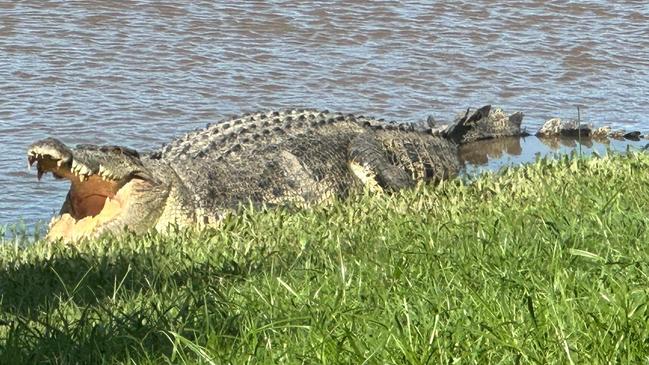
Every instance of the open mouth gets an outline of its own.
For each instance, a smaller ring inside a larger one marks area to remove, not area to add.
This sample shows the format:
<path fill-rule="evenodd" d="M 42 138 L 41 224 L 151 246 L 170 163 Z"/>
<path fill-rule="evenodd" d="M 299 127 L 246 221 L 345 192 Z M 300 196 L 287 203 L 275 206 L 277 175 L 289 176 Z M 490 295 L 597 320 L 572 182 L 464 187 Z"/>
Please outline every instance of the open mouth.
<path fill-rule="evenodd" d="M 75 241 L 81 238 L 94 236 L 101 231 L 100 227 L 108 224 L 125 211 L 126 204 L 132 194 L 144 180 L 131 177 L 119 178 L 99 163 L 84 163 L 72 157 L 72 153 L 65 145 L 54 139 L 48 139 L 34 144 L 29 149 L 27 155 L 29 166 L 36 165 L 39 181 L 48 171 L 56 178 L 69 180 L 71 184 L 68 195 L 59 215 L 52 218 L 48 234 L 46 238 L 52 240 L 62 239 L 66 241 Z"/>

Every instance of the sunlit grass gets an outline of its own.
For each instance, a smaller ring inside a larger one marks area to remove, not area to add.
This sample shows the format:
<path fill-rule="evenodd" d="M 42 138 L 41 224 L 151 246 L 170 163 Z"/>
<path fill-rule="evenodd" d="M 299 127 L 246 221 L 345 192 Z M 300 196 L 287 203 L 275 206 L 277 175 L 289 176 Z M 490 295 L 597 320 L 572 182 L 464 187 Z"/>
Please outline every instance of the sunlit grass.
<path fill-rule="evenodd" d="M 248 211 L 226 220 L 221 228 L 203 232 L 106 238 L 73 246 L 40 242 L 29 246 L 8 242 L 0 246 L 0 363 L 331 363 L 480 363 L 639 363 L 649 361 L 649 241 L 647 209 L 649 198 L 649 156 L 632 154 L 594 159 L 562 158 L 482 176 L 470 184 L 457 180 L 391 195 L 362 194 L 333 205 L 291 212 L 282 210 Z"/>

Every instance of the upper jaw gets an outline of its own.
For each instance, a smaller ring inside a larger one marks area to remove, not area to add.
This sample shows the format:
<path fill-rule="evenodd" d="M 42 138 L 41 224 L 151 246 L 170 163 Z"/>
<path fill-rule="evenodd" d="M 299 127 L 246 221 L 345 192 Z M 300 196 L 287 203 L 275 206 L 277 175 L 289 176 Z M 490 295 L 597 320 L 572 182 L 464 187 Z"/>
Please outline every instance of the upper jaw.
<path fill-rule="evenodd" d="M 54 138 L 49 138 L 33 143 L 28 149 L 27 153 L 28 165 L 31 168 L 35 163 L 37 168 L 37 174 L 39 181 L 46 172 L 51 172 L 55 177 L 66 178 L 74 182 L 78 180 L 82 182 L 86 180 L 91 176 L 97 174 L 104 176 L 100 172 L 101 165 L 91 163 L 92 160 L 84 160 L 79 152 L 75 153 L 68 147 L 60 141 Z"/>
<path fill-rule="evenodd" d="M 86 145 L 78 146 L 74 151 L 55 138 L 47 138 L 34 143 L 28 148 L 27 155 L 29 167 L 36 163 L 39 181 L 45 172 L 52 172 L 54 176 L 67 178 L 73 182 L 78 181 L 83 182 L 95 175 L 103 180 L 110 181 L 125 181 L 134 177 L 153 180 L 151 176 L 141 164 L 137 152 L 122 147 L 112 146 L 102 146 Z"/>
<path fill-rule="evenodd" d="M 70 171 L 73 153 L 67 146 L 58 140 L 53 138 L 47 138 L 30 145 L 27 152 L 28 166 L 29 168 L 36 162 L 38 173 L 38 179 L 40 180 L 45 172 L 51 171 L 54 174 L 61 177 L 67 175 L 66 171 Z"/>

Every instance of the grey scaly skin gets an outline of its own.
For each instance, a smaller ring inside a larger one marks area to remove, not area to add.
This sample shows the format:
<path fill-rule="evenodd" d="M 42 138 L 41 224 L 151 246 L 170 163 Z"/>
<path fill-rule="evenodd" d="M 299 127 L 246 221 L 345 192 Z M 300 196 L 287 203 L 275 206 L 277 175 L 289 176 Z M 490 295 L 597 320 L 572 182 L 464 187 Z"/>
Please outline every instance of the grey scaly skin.
<path fill-rule="evenodd" d="M 225 214 L 236 211 L 242 204 L 301 206 L 347 195 L 352 190 L 366 187 L 373 190 L 390 191 L 414 186 L 419 181 L 435 181 L 455 176 L 459 172 L 458 144 L 493 137 L 520 135 L 521 113 L 509 116 L 487 106 L 465 114 L 445 130 L 434 130 L 358 116 L 309 110 L 295 110 L 251 114 L 225 121 L 188 134 L 151 153 L 140 155 L 137 151 L 119 146 L 80 145 L 73 149 L 52 138 L 36 142 L 28 148 L 29 165 L 36 164 L 39 178 L 46 172 L 71 181 L 70 190 L 58 216 L 53 218 L 47 238 L 74 241 L 107 233 L 117 234 L 126 230 L 140 233 L 152 229 L 164 231 L 172 224 L 183 227 L 217 224 Z"/>

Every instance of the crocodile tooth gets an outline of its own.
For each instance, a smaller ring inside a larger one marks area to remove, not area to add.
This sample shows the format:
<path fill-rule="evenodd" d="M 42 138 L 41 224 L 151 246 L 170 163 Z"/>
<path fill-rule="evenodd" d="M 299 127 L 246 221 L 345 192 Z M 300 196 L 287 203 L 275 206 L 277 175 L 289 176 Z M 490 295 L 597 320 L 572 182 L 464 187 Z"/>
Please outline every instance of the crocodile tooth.
<path fill-rule="evenodd" d="M 89 175 L 91 174 L 91 170 L 84 165 L 81 165 L 80 170 L 79 168 L 79 173 L 83 175 Z"/>
<path fill-rule="evenodd" d="M 88 179 L 88 176 L 84 174 L 80 174 L 82 175 L 79 175 L 79 178 L 81 182 L 83 182 Z"/>
<path fill-rule="evenodd" d="M 85 173 L 85 171 L 89 171 L 89 170 L 85 165 L 81 163 L 73 162 L 71 170 L 77 175 Z"/>
<path fill-rule="evenodd" d="M 56 166 L 60 168 L 63 164 L 63 160 L 58 160 L 56 164 L 58 165 Z"/>
<path fill-rule="evenodd" d="M 56 215 L 52 217 L 48 225 L 48 228 L 50 228 L 60 220 L 62 216 L 58 215 Z"/>

